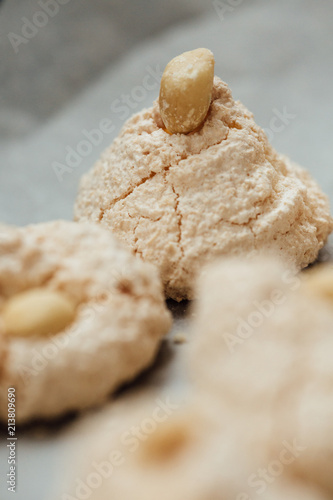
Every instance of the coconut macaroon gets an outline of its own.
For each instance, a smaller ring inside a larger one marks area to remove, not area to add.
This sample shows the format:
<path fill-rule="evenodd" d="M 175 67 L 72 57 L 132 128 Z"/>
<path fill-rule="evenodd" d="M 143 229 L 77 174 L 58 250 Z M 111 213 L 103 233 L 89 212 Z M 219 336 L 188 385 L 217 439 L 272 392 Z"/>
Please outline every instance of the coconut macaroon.
<path fill-rule="evenodd" d="M 262 129 L 256 125 L 252 115 L 239 101 L 235 101 L 227 84 L 215 76 L 213 55 L 205 48 L 180 55 L 169 63 L 162 78 L 160 98 L 152 108 L 146 109 L 129 119 L 118 136 L 89 173 L 82 178 L 75 209 L 75 219 L 81 221 L 88 220 L 99 223 L 113 231 L 125 244 L 145 260 L 154 264 L 159 268 L 167 296 L 177 300 L 194 297 L 193 284 L 202 266 L 218 255 L 254 254 L 264 249 L 275 252 L 296 268 L 302 268 L 315 260 L 332 228 L 328 200 L 308 173 L 284 156 L 278 154 L 270 144 Z"/>
<path fill-rule="evenodd" d="M 327 294 L 327 281 L 322 294 L 316 270 L 299 277 L 273 260 L 263 259 L 247 262 L 237 259 L 225 259 L 212 266 L 202 278 L 196 310 L 195 328 L 196 333 L 191 360 L 191 372 L 204 405 L 216 407 L 216 421 L 222 413 L 230 411 L 242 416 L 247 426 L 252 420 L 254 433 L 261 428 L 264 438 L 261 445 L 268 449 L 269 461 L 282 462 L 271 467 L 271 477 L 283 467 L 284 448 L 294 450 L 294 457 L 285 467 L 304 484 L 310 483 L 331 497 L 333 492 L 332 466 L 333 446 L 333 401 L 332 397 L 333 375 L 332 359 L 333 353 L 333 306 L 332 295 Z M 265 478 L 258 476 L 258 484 Z M 259 423 L 269 422 L 268 427 Z"/>
<path fill-rule="evenodd" d="M 9 388 L 15 388 L 16 398 L 16 421 L 20 423 L 31 419 L 55 417 L 69 411 L 82 409 L 102 402 L 121 384 L 132 379 L 152 362 L 163 336 L 170 327 L 171 319 L 164 302 L 163 289 L 153 266 L 144 263 L 124 249 L 109 232 L 96 225 L 57 221 L 20 228 L 1 228 L 0 246 L 0 418 L 7 422 L 7 401 Z"/>

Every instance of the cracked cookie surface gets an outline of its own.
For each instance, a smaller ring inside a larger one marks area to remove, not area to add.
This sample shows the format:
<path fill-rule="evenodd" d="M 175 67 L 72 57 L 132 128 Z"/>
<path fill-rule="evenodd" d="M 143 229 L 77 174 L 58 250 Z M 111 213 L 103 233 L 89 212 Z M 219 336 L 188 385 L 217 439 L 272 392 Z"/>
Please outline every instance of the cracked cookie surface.
<path fill-rule="evenodd" d="M 109 394 L 122 384 L 132 379 L 152 362 L 164 335 L 170 329 L 171 317 L 166 308 L 161 283 L 154 268 L 132 255 L 106 230 L 93 224 L 58 221 L 22 228 L 0 226 L 0 420 L 7 421 L 7 387 L 16 387 L 16 418 L 18 423 L 37 418 L 51 418 L 70 411 L 83 409 L 104 402 Z M 2 309 L 7 300 L 19 293 L 36 288 L 63 293 L 76 305 L 76 317 L 70 325 L 57 334 L 45 336 L 12 337 L 6 333 L 1 317 Z"/>
<path fill-rule="evenodd" d="M 193 297 L 193 283 L 203 265 L 219 255 L 253 254 L 266 248 L 277 253 L 295 267 L 302 268 L 314 261 L 332 228 L 328 200 L 317 185 L 305 171 L 275 151 L 269 143 L 264 133 L 256 124 L 251 113 L 238 101 L 234 101 L 227 85 L 215 76 L 211 107 L 200 131 L 188 134 L 169 134 L 163 129 L 157 105 L 133 116 L 125 125 L 119 135 L 88 174 L 82 179 L 75 209 L 75 219 L 100 223 L 110 229 L 127 245 L 145 260 L 153 263 L 159 268 L 167 296 L 177 300 Z"/>

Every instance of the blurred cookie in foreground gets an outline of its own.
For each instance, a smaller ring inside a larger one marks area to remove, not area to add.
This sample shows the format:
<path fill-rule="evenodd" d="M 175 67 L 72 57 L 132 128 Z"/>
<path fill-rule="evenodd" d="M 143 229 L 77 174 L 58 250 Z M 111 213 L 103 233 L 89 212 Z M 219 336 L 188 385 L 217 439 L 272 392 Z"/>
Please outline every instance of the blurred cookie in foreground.
<path fill-rule="evenodd" d="M 333 304 L 316 292 L 309 294 L 310 280 L 287 269 L 280 263 L 268 258 L 246 262 L 239 259 L 225 259 L 211 266 L 202 278 L 200 286 L 200 298 L 196 306 L 195 337 L 190 365 L 193 379 L 201 395 L 203 405 L 216 406 L 216 419 L 226 411 L 233 411 L 249 422 L 257 418 L 270 422 L 269 433 L 262 443 L 272 461 L 281 454 L 284 447 L 294 450 L 294 456 L 287 468 L 303 485 L 309 484 L 331 497 L 333 490 L 333 482 L 330 465 L 333 454 L 333 400 L 332 396 L 333 378 L 333 337 L 332 333 L 333 315 Z"/>
<path fill-rule="evenodd" d="M 33 419 L 57 417 L 70 411 L 80 410 L 104 402 L 109 394 L 122 384 L 132 379 L 152 362 L 162 339 L 170 327 L 171 317 L 165 306 L 161 283 L 152 266 L 145 264 L 126 251 L 107 231 L 94 225 L 59 221 L 19 228 L 1 228 L 0 254 L 0 419 L 7 422 L 7 406 L 8 390 L 15 389 L 16 409 L 16 423 L 22 423 Z"/>
<path fill-rule="evenodd" d="M 294 476 L 289 466 L 294 457 L 291 444 L 286 442 L 278 476 L 276 473 L 276 464 L 272 462 L 268 447 L 263 445 L 270 430 L 270 422 L 261 415 L 255 419 L 237 411 L 220 412 L 217 420 L 216 405 L 204 406 L 204 401 L 194 400 L 177 406 L 172 397 L 159 396 L 149 401 L 145 398 L 131 406 L 125 404 L 118 410 L 116 402 L 115 411 L 106 413 L 97 420 L 92 420 L 87 428 L 79 465 L 71 459 L 72 481 L 62 488 L 62 500 L 71 500 L 85 497 L 94 500 L 135 500 L 223 500 L 227 499 L 246 500 L 283 500 L 290 498 L 297 500 L 328 500 L 329 496 Z M 266 481 L 261 478 L 264 470 L 266 475 Z"/>

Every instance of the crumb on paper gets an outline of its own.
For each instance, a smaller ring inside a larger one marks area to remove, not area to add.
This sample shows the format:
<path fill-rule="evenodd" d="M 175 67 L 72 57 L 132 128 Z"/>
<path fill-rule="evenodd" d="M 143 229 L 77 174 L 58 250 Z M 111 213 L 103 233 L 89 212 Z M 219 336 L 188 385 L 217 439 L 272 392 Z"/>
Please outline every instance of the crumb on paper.
<path fill-rule="evenodd" d="M 173 338 L 173 342 L 176 344 L 183 344 L 187 342 L 187 338 L 184 332 L 179 332 L 175 334 Z"/>

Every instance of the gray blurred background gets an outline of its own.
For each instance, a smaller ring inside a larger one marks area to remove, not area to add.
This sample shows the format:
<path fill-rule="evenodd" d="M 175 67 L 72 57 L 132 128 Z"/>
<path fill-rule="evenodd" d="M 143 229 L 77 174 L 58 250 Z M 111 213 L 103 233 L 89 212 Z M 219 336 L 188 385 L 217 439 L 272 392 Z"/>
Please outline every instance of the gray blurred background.
<path fill-rule="evenodd" d="M 333 201 L 332 137 L 333 98 L 333 2 L 329 0 L 246 0 L 93 0 L 1 0 L 0 12 L 0 222 L 22 224 L 58 218 L 70 218 L 79 180 L 117 134 L 126 115 L 115 111 L 115 103 L 131 97 L 127 112 L 131 113 L 151 104 L 159 90 L 158 77 L 150 78 L 149 88 L 144 84 L 147 75 L 162 70 L 170 59 L 182 52 L 202 46 L 213 50 L 216 60 L 216 73 L 229 84 L 235 97 L 241 99 L 253 113 L 277 149 L 287 154 L 310 170 Z M 61 498 L 59 482 L 67 467 L 64 460 L 65 449 L 73 446 L 69 433 L 52 426 L 37 435 L 35 428 L 22 430 L 19 436 L 19 488 L 15 498 L 21 500 L 41 500 Z M 82 142 L 106 120 L 113 123 L 96 144 L 88 143 L 88 151 L 81 155 Z M 0 448 L 0 499 L 13 498 L 6 490 L 2 475 L 7 469 L 7 451 L 2 441 Z M 69 151 L 77 155 L 76 167 L 68 165 Z M 60 165 L 68 169 L 61 177 L 55 174 Z"/>
<path fill-rule="evenodd" d="M 59 10 L 45 25 L 39 28 L 35 36 L 29 39 L 28 43 L 18 41 L 16 54 L 7 35 L 11 33 L 22 35 L 22 27 L 27 24 L 21 18 L 33 22 L 35 13 L 42 10 L 41 4 L 48 5 L 48 0 L 1 0 L 2 8 L 0 12 L 1 74 L 1 102 L 0 125 L 1 140 L 12 140 L 30 133 L 32 129 L 42 125 L 70 101 L 73 97 L 100 77 L 103 72 L 117 62 L 134 46 L 142 40 L 151 38 L 169 26 L 181 23 L 200 14 L 205 10 L 211 10 L 209 2 L 202 0 L 139 0 L 95 0 L 91 2 L 83 2 L 79 0 L 70 0 L 63 5 L 58 4 Z M 43 17 L 36 17 L 37 23 L 43 24 Z M 48 9 L 56 11 L 52 0 Z"/>
<path fill-rule="evenodd" d="M 0 4 L 0 44 L 1 48 L 0 71 L 0 221 L 21 224 L 59 218 L 72 218 L 72 208 L 80 177 L 94 162 L 117 133 L 125 119 L 110 109 L 113 102 L 141 86 L 147 73 L 147 66 L 164 68 L 169 59 L 186 50 L 204 45 L 215 52 L 216 73 L 230 84 L 234 94 L 253 112 L 258 123 L 265 128 L 274 145 L 310 170 L 329 193 L 333 192 L 331 169 L 332 102 L 333 2 L 329 0 L 171 0 L 95 0 L 89 3 L 78 0 L 3 0 Z M 114 129 L 109 133 L 85 155 L 81 155 L 76 167 L 62 176 L 62 182 L 56 177 L 54 164 L 66 165 L 68 150 L 77 150 L 86 133 L 99 126 L 100 121 L 105 118 L 112 119 Z M 154 88 L 148 89 L 144 99 L 128 110 L 132 113 L 150 104 L 158 94 L 158 81 Z M 275 132 L 270 129 L 276 115 L 285 113 L 291 117 L 279 122 Z"/>

